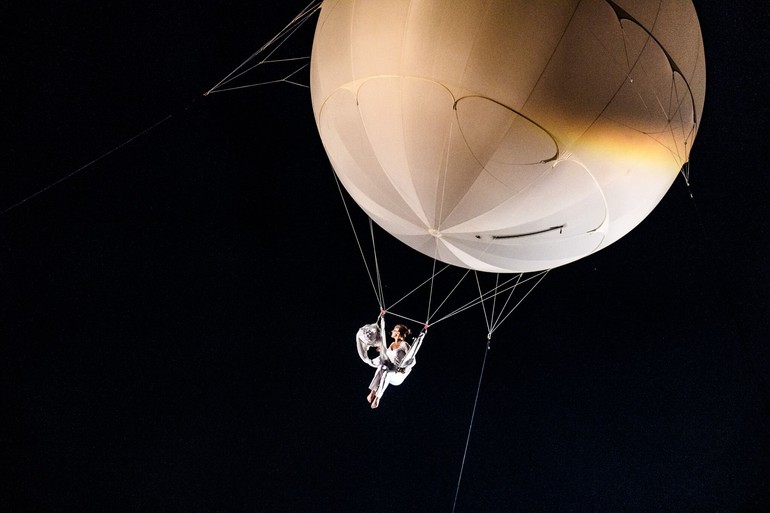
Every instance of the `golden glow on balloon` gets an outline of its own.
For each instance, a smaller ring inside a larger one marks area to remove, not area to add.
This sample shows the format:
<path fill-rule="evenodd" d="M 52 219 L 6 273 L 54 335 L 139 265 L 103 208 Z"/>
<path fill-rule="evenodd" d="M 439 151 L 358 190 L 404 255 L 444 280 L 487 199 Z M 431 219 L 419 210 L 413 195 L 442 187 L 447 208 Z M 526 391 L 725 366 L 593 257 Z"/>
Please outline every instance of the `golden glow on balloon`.
<path fill-rule="evenodd" d="M 705 64 L 698 21 L 690 0 L 528 2 L 524 0 L 449 1 L 437 0 L 372 2 L 367 0 L 325 0 L 317 26 L 311 64 L 311 91 L 315 116 L 322 141 L 339 180 L 362 209 L 384 229 L 414 249 L 451 264 L 484 271 L 515 272 L 549 269 L 588 255 L 619 239 L 644 219 L 665 194 L 687 158 L 696 134 L 705 92 Z"/>

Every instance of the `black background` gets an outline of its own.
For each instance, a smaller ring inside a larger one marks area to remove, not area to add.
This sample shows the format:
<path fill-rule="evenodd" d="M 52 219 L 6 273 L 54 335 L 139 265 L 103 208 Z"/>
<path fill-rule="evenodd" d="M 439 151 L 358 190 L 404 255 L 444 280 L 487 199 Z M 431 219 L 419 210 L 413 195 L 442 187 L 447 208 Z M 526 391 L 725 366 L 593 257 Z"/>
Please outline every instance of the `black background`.
<path fill-rule="evenodd" d="M 378 307 L 313 120 L 308 89 L 285 83 L 202 96 L 210 88 L 281 29 L 306 5 L 298 2 L 170 2 L 154 5 L 37 4 L 5 18 L 2 89 L 4 171 L 0 191 L 0 371 L 2 379 L 2 510 L 10 512 L 95 511 L 452 511 L 457 492 L 456 511 L 638 511 L 757 512 L 770 510 L 768 301 L 766 175 L 768 7 L 758 1 L 735 4 L 696 2 L 706 50 L 707 92 L 701 127 L 691 155 L 691 191 L 680 176 L 662 202 L 636 230 L 600 253 L 552 271 L 493 336 L 466 454 L 465 447 L 488 333 L 479 308 L 431 328 L 416 369 L 402 386 L 389 389 L 379 410 L 371 411 L 364 399 L 372 370 L 359 362 L 352 343 L 354 330 L 377 317 Z M 389 295 L 414 282 L 413 271 L 431 263 L 384 237 L 383 274 Z M 309 55 L 315 17 L 280 50 L 287 55 Z M 262 68 L 246 82 L 279 77 L 285 72 Z"/>

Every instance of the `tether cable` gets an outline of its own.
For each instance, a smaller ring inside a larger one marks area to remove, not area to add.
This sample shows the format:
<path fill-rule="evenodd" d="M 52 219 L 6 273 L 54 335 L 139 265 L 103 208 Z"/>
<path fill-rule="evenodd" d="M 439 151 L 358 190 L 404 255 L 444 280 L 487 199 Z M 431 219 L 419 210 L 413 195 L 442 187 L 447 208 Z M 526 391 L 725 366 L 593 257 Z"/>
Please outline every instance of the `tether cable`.
<path fill-rule="evenodd" d="M 50 184 L 3 210 L 0 214 L 1 216 L 30 200 L 45 192 L 55 186 L 67 180 L 88 168 L 146 134 L 171 118 L 174 115 L 170 114 L 164 118 L 114 147 L 105 153 Z"/>
<path fill-rule="evenodd" d="M 473 425 L 475 417 L 481 385 L 483 377 L 488 353 L 490 348 L 491 338 L 491 334 L 488 336 L 485 351 L 475 397 L 471 418 L 466 439 L 464 451 L 457 483 L 452 509 L 452 513 L 454 513 L 456 507 L 467 454 Z"/>

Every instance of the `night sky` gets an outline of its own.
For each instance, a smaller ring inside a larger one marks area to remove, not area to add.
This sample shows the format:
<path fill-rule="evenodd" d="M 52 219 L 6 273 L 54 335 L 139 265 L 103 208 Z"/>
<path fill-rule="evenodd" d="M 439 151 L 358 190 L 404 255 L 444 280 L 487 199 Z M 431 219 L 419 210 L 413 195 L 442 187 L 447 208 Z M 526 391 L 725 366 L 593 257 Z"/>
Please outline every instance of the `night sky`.
<path fill-rule="evenodd" d="M 360 362 L 353 343 L 357 327 L 375 320 L 380 310 L 313 120 L 308 88 L 282 83 L 202 96 L 288 23 L 307 4 L 301 2 L 171 2 L 155 5 L 110 6 L 88 2 L 38 3 L 4 19 L 2 138 L 4 167 L 0 190 L 0 369 L 2 409 L 0 512 L 388 512 L 762 512 L 770 511 L 770 289 L 766 161 L 769 7 L 759 1 L 734 4 L 696 2 L 706 51 L 707 83 L 705 108 L 691 157 L 691 188 L 679 177 L 653 213 L 626 237 L 592 256 L 553 270 L 494 334 L 486 353 L 487 327 L 480 307 L 431 327 L 415 368 L 403 385 L 389 388 L 376 411 L 364 401 L 373 369 Z M 377 240 L 387 297 L 395 299 L 421 281 L 433 263 L 380 232 Z M 309 56 L 315 17 L 281 49 L 288 56 Z M 284 70 L 259 68 L 243 84 L 283 76 Z M 355 224 L 366 226 L 364 215 L 348 202 Z"/>

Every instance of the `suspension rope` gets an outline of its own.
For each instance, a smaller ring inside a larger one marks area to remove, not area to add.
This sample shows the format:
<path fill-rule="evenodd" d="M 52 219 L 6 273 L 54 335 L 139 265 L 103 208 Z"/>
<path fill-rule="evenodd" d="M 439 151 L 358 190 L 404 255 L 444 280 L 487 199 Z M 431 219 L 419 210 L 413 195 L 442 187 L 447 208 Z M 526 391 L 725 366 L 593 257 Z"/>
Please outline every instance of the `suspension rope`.
<path fill-rule="evenodd" d="M 434 251 L 434 255 L 432 265 L 432 269 L 429 288 L 427 309 L 426 316 L 426 323 L 430 321 L 431 315 L 431 307 L 432 303 L 434 286 L 436 273 L 435 274 L 436 269 L 438 248 L 438 244 L 436 244 Z"/>
<path fill-rule="evenodd" d="M 484 315 L 484 317 L 487 327 L 488 333 L 491 333 L 493 329 L 494 319 L 495 302 L 497 295 L 493 296 L 492 314 L 487 316 L 486 307 L 486 303 L 482 300 L 481 304 Z M 512 288 L 505 303 L 507 305 L 508 301 L 513 294 L 520 281 L 522 274 L 517 274 L 516 283 Z M 480 299 L 483 295 L 479 278 L 478 273 L 475 273 L 476 283 Z M 496 275 L 495 287 L 497 290 L 499 283 L 499 274 Z"/>
<path fill-rule="evenodd" d="M 492 321 L 492 327 L 489 329 L 490 333 L 493 332 L 502 320 L 500 320 L 508 305 L 513 297 L 514 293 L 517 289 L 519 285 L 521 280 L 522 274 L 519 274 L 516 280 L 516 282 L 511 289 L 506 298 L 505 301 L 500 310 L 500 316 L 498 317 L 498 321 Z"/>
<path fill-rule="evenodd" d="M 477 387 L 470 421 L 464 449 L 461 465 L 456 488 L 452 509 L 452 513 L 454 513 L 456 508 L 458 496 L 464 469 L 472 430 L 476 412 L 480 390 L 485 368 L 488 353 L 490 348 L 491 338 L 491 332 L 487 337 L 487 341 Z"/>
<path fill-rule="evenodd" d="M 680 172 L 684 178 L 688 189 L 690 188 L 690 166 L 689 157 L 687 161 L 688 162 L 685 162 L 680 170 Z M 692 197 L 692 193 L 690 190 L 690 194 Z M 687 144 L 687 142 L 684 143 Z"/>
<path fill-rule="evenodd" d="M 369 227 L 372 246 L 372 250 L 375 267 L 375 274 L 377 282 L 378 298 L 381 310 L 383 310 L 385 305 L 384 292 L 384 288 L 382 282 L 381 275 L 379 267 L 379 261 L 376 248 L 376 244 L 374 234 L 374 227 L 373 222 L 371 218 L 368 219 Z"/>
<path fill-rule="evenodd" d="M 288 80 L 308 65 L 306 64 L 282 79 L 274 80 L 242 86 L 226 88 L 220 87 L 238 78 L 261 65 L 298 60 L 308 60 L 309 57 L 270 60 L 270 58 L 297 30 L 321 8 L 322 1 L 313 0 L 280 31 L 249 57 L 204 94 L 205 97 L 212 93 L 236 90 L 279 82 L 283 82 L 304 87 L 309 86 Z M 261 61 L 243 70 L 246 65 L 269 48 L 275 46 Z"/>
<path fill-rule="evenodd" d="M 353 222 L 352 216 L 347 204 L 339 179 L 332 168 L 332 173 L 334 177 L 343 205 L 345 211 L 355 239 L 360 255 L 362 259 L 378 304 L 381 310 L 384 308 L 379 292 L 367 260 L 356 229 Z M 379 283 L 380 280 L 378 275 L 377 282 Z M 375 271 L 379 274 L 378 270 Z"/>
<path fill-rule="evenodd" d="M 521 285 L 542 277 L 547 271 L 541 271 L 525 278 L 520 278 L 518 274 L 507 280 L 495 288 L 489 290 L 480 294 L 480 296 L 460 306 L 437 320 L 433 320 L 431 324 L 434 325 L 480 304 L 481 304 L 498 294 L 501 294 L 512 290 Z M 532 288 L 539 284 L 539 280 Z M 499 328 L 500 321 L 496 324 Z M 514 285 L 509 284 L 515 281 Z"/>
<path fill-rule="evenodd" d="M 246 85 L 229 87 L 227 88 L 220 88 L 206 92 L 204 96 L 214 93 L 229 92 L 244 89 L 279 83 L 286 83 L 309 89 L 309 85 L 300 83 L 289 79 L 304 69 L 308 67 L 307 63 L 302 66 L 283 78 L 265 81 Z M 299 60 L 297 59 L 288 59 L 281 61 L 264 61 L 249 69 L 252 69 L 263 64 L 279 62 L 286 62 L 292 60 Z M 308 58 L 304 56 L 303 60 L 307 60 Z"/>
<path fill-rule="evenodd" d="M 439 305 L 436 310 L 437 313 L 450 298 L 459 287 L 466 277 L 470 272 L 470 269 L 467 269 L 454 286 Z"/>
<path fill-rule="evenodd" d="M 434 271 L 430 276 L 407 293 L 401 298 L 392 304 L 391 308 L 397 305 L 409 297 L 420 289 L 425 285 L 429 283 L 446 270 L 452 266 L 446 263 L 445 266 L 437 272 Z"/>
<path fill-rule="evenodd" d="M 539 279 L 537 281 L 519 300 L 513 308 L 509 310 L 507 314 L 503 317 L 498 320 L 493 327 L 492 331 L 496 330 L 518 307 L 526 298 L 530 294 L 531 294 L 535 287 L 541 283 L 550 270 L 546 270 L 539 275 Z"/>

